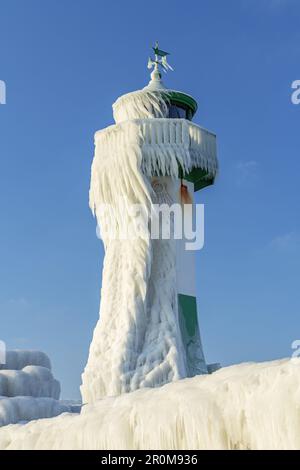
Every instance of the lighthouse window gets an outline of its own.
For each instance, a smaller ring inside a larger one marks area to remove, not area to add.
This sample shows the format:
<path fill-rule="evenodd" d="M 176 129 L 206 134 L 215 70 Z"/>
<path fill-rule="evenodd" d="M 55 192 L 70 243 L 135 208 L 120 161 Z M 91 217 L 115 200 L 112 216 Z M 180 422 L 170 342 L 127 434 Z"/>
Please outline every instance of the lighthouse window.
<path fill-rule="evenodd" d="M 192 112 L 190 109 L 179 106 L 176 104 L 171 104 L 169 107 L 169 118 L 178 118 L 192 120 Z"/>
<path fill-rule="evenodd" d="M 185 119 L 187 118 L 187 114 L 186 109 L 185 109 L 173 104 L 172 103 L 169 107 L 169 118 L 180 118 Z"/>

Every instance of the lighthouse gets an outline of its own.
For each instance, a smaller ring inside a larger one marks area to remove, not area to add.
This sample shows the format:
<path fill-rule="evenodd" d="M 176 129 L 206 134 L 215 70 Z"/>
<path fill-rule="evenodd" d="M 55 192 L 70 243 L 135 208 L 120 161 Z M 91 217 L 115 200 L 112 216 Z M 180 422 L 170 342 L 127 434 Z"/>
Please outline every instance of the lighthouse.
<path fill-rule="evenodd" d="M 213 183 L 217 172 L 216 135 L 192 122 L 197 110 L 197 104 L 193 97 L 184 92 L 168 89 L 162 81 L 162 71 L 172 70 L 168 60 L 168 52 L 164 51 L 157 44 L 153 47 L 154 57 L 148 59 L 148 68 L 152 69 L 150 83 L 143 89 L 126 94 L 117 99 L 113 106 L 115 124 L 95 133 L 95 153 L 91 169 L 90 207 L 98 222 L 105 251 L 103 266 L 100 311 L 100 317 L 96 326 L 90 348 L 88 361 L 82 377 L 81 393 L 85 404 L 106 396 L 118 395 L 146 387 L 156 387 L 172 381 L 208 372 L 201 342 L 196 299 L 196 269 L 195 250 L 189 249 L 184 230 L 181 237 L 154 237 L 149 223 L 162 207 L 171 209 L 170 226 L 175 227 L 173 207 L 181 208 L 183 215 L 180 224 L 189 219 L 192 224 L 196 211 L 194 194 Z"/>

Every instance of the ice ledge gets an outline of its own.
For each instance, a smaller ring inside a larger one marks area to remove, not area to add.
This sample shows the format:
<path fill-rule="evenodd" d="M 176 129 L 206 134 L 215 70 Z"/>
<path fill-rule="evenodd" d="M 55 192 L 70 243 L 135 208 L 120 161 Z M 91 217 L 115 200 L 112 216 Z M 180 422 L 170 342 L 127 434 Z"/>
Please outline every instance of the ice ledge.
<path fill-rule="evenodd" d="M 164 174 L 172 176 L 177 171 L 176 159 L 187 173 L 194 168 L 201 168 L 207 171 L 212 177 L 216 176 L 218 169 L 216 138 L 215 134 L 185 119 L 155 118 L 157 119 L 139 119 L 129 120 L 106 128 L 95 133 L 96 154 L 102 164 L 109 164 L 111 152 L 117 153 L 123 148 L 132 148 L 138 146 L 142 152 L 142 171 L 148 175 L 154 175 L 158 171 L 162 170 Z"/>
<path fill-rule="evenodd" d="M 158 449 L 180 450 L 185 449 L 250 449 L 254 450 L 269 449 L 279 450 L 300 449 L 300 359 L 294 358 L 262 363 L 249 363 L 225 367 L 210 375 L 204 375 L 171 383 L 155 389 L 145 389 L 115 397 L 100 400 L 93 405 L 84 406 L 81 415 L 72 415 L 64 414 L 50 420 L 41 420 L 22 425 L 8 426 L 0 429 L 0 449 Z"/>

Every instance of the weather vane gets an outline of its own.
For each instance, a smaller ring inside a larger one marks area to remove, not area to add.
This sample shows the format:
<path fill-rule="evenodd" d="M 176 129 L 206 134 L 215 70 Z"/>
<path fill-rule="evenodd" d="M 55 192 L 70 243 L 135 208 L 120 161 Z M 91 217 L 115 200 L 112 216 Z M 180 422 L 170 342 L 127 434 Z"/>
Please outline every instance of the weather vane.
<path fill-rule="evenodd" d="M 149 56 L 148 63 L 148 69 L 151 69 L 154 65 L 154 71 L 159 71 L 159 67 L 160 65 L 162 69 L 166 74 L 168 70 L 172 70 L 173 72 L 173 69 L 169 64 L 167 61 L 167 55 L 169 55 L 169 53 L 160 49 L 159 50 L 159 45 L 157 41 L 154 48 L 153 46 L 152 48 L 153 50 L 155 55 L 155 59 L 150 58 Z"/>

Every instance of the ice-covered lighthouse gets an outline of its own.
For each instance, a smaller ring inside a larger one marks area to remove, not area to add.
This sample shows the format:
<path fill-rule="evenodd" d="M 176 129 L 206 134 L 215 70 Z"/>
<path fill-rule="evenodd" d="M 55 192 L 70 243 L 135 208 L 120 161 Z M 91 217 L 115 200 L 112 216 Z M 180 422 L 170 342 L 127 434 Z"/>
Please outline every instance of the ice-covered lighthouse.
<path fill-rule="evenodd" d="M 136 206 L 143 214 L 144 220 L 150 220 L 154 206 L 178 204 L 192 217 L 194 212 L 190 210 L 193 204 L 194 193 L 213 183 L 217 170 L 216 135 L 191 122 L 197 108 L 197 103 L 191 96 L 183 92 L 167 89 L 162 82 L 161 71 L 171 68 L 167 60 L 168 53 L 159 49 L 156 43 L 153 59 L 149 59 L 148 67 L 153 69 L 149 84 L 143 89 L 123 95 L 113 104 L 114 125 L 95 133 L 95 153 L 91 169 L 90 206 L 99 223 L 105 250 L 101 295 L 100 318 L 94 331 L 87 364 L 83 374 L 81 390 L 84 404 L 106 396 L 117 395 L 145 387 L 156 387 L 175 380 L 208 372 L 202 348 L 198 321 L 195 282 L 195 251 L 186 250 L 186 240 L 173 237 L 166 239 L 162 237 L 152 238 L 148 224 L 137 231 Z M 133 229 L 136 236 L 124 236 L 124 227 Z"/>

